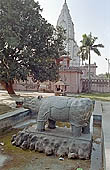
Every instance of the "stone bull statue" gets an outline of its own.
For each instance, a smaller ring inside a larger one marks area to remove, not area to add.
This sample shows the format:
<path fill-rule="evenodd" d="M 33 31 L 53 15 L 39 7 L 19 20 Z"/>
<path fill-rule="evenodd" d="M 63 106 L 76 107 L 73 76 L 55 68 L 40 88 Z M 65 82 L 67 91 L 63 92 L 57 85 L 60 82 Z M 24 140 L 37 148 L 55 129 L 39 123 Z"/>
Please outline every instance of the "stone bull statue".
<path fill-rule="evenodd" d="M 76 98 L 72 97 L 56 96 L 50 96 L 52 97 L 44 98 L 34 98 L 33 102 L 30 103 L 34 103 L 34 111 L 38 112 L 37 123 L 37 130 L 40 131 L 40 132 L 45 130 L 45 124 L 48 120 L 48 127 L 52 129 L 56 128 L 55 123 L 57 122 L 55 121 L 69 122 L 71 125 L 72 132 L 73 136 L 80 136 L 82 131 L 82 133 L 90 133 L 89 127 L 91 115 L 92 113 L 94 104 L 93 101 L 87 98 Z"/>
<path fill-rule="evenodd" d="M 44 131 L 45 129 L 45 123 L 48 119 L 49 124 L 48 127 L 51 128 L 55 128 L 55 125 L 56 121 L 69 122 L 71 125 L 72 132 L 73 136 L 80 136 L 81 134 L 81 132 L 88 133 L 89 133 L 89 128 L 90 118 L 92 113 L 93 107 L 93 103 L 90 99 L 84 98 L 72 98 L 57 96 L 52 96 L 54 97 L 49 97 L 45 100 L 43 101 L 41 105 L 38 113 L 37 124 L 37 130 L 40 131 Z"/>

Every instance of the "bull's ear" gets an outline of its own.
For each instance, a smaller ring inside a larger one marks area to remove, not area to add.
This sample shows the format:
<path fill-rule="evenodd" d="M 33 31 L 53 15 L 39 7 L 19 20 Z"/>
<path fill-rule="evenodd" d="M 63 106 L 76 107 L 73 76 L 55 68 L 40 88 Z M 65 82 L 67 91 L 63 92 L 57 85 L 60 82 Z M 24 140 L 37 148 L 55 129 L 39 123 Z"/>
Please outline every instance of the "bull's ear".
<path fill-rule="evenodd" d="M 40 96 L 38 96 L 38 99 L 40 99 Z"/>
<path fill-rule="evenodd" d="M 40 101 L 43 97 L 42 96 L 38 96 L 38 98 Z"/>

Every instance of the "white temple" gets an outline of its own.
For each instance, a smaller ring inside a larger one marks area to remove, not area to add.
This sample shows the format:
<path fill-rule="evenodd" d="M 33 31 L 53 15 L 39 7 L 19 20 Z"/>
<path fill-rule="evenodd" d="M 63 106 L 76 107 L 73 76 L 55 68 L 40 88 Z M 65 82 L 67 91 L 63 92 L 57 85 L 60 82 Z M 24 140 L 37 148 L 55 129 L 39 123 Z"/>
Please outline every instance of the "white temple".
<path fill-rule="evenodd" d="M 66 46 L 66 50 L 70 56 L 71 60 L 70 65 L 71 66 L 79 67 L 80 65 L 80 59 L 78 55 L 77 55 L 79 47 L 78 46 L 75 40 L 74 24 L 73 24 L 70 14 L 66 1 L 66 0 L 65 1 L 63 7 L 60 14 L 57 22 L 57 26 L 59 26 L 63 27 L 66 31 L 66 40 L 65 42 Z"/>

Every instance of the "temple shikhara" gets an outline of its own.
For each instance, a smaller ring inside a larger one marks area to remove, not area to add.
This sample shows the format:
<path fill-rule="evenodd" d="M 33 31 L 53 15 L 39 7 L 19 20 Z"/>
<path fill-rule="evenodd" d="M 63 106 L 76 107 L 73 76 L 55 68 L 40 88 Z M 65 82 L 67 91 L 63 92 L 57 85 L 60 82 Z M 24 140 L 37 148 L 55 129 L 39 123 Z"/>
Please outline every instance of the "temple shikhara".
<path fill-rule="evenodd" d="M 80 58 L 78 55 L 78 52 L 79 48 L 75 39 L 74 23 L 73 23 L 68 6 L 66 0 L 65 1 L 61 11 L 56 24 L 58 26 L 63 27 L 66 32 L 66 36 L 65 45 L 66 46 L 65 50 L 67 53 L 67 55 L 64 55 L 60 57 L 60 63 L 61 67 L 59 71 L 59 74 L 60 78 L 58 82 L 49 82 L 49 81 L 42 83 L 38 82 L 34 83 L 31 76 L 29 78 L 28 76 L 28 81 L 24 82 L 15 82 L 14 85 L 14 89 L 17 90 L 30 90 L 48 92 L 53 92 L 57 93 L 58 91 L 70 93 L 76 93 L 87 92 L 88 90 L 88 64 L 85 63 L 85 65 L 81 65 Z M 97 66 L 95 62 L 94 63 L 90 65 L 91 71 L 90 70 L 91 80 L 91 91 L 96 92 L 110 92 L 109 80 L 105 79 L 100 79 L 96 74 L 96 70 Z M 1 89 L 3 88 L 1 87 L 0 87 Z"/>
<path fill-rule="evenodd" d="M 65 2 L 62 9 L 57 22 L 57 26 L 60 26 L 64 28 L 65 31 L 66 29 L 66 40 L 65 45 L 66 43 L 66 49 L 65 49 L 70 56 L 71 60 L 70 62 L 70 66 L 72 66 L 79 67 L 80 65 L 80 59 L 78 55 L 77 55 L 79 48 L 75 40 L 74 23 L 73 25 L 72 19 L 70 15 L 70 14 L 66 1 Z"/>

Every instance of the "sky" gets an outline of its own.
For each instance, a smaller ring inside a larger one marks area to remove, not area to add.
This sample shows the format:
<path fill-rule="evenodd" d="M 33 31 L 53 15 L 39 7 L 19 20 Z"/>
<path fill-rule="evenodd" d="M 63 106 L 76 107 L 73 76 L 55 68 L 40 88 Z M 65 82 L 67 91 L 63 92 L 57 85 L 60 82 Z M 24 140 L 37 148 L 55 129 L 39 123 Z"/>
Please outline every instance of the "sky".
<path fill-rule="evenodd" d="M 92 57 L 92 63 L 96 62 L 97 66 L 98 66 L 97 70 L 97 74 L 105 73 L 108 72 L 108 62 L 104 59 L 106 58 L 110 59 L 110 0 L 66 0 L 67 1 L 68 9 L 69 7 L 71 17 L 74 24 L 75 30 L 75 39 L 78 45 L 80 46 L 80 40 L 82 39 L 82 35 L 86 33 L 87 34 L 89 34 L 91 31 L 93 36 L 98 37 L 98 39 L 96 42 L 97 44 L 101 43 L 105 46 L 103 47 L 105 48 L 101 49 L 100 48 L 101 56 L 98 56 L 92 53 L 91 59 Z M 57 20 L 59 16 L 65 0 L 42 0 L 38 0 L 40 5 L 41 5 L 41 8 L 43 8 L 42 16 L 50 23 L 55 26 L 56 26 Z"/>

